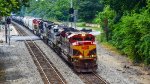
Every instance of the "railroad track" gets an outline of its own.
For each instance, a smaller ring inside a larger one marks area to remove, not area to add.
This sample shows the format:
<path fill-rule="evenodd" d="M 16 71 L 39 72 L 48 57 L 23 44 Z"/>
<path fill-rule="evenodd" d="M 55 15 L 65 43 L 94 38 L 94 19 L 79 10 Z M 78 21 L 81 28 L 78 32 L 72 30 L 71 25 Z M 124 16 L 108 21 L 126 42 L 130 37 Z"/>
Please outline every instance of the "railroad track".
<path fill-rule="evenodd" d="M 32 42 L 32 38 L 30 41 L 28 40 L 29 41 L 25 41 L 25 43 L 29 51 L 29 52 L 31 55 L 35 64 L 36 65 L 39 72 L 44 83 L 45 84 L 66 84 L 66 81 L 56 68 L 55 68 L 53 64 L 47 57 L 43 52 L 33 40 Z M 23 29 L 17 28 L 19 27 L 15 25 L 16 30 L 18 31 L 20 35 L 24 36 L 28 36 L 27 33 L 22 30 Z"/>
<path fill-rule="evenodd" d="M 110 83 L 106 82 L 106 80 L 105 80 L 100 76 L 96 73 L 94 72 L 90 72 L 92 73 L 81 73 L 77 74 L 84 82 L 86 84 L 108 84 Z"/>

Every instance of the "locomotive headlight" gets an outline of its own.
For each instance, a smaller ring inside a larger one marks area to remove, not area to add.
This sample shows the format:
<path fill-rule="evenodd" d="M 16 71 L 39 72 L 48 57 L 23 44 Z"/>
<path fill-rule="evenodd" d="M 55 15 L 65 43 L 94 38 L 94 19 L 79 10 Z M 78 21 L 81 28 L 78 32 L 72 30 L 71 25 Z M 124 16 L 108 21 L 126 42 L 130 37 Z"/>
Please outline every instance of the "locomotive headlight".
<path fill-rule="evenodd" d="M 83 33 L 82 32 L 82 36 L 85 36 L 87 34 Z"/>
<path fill-rule="evenodd" d="M 91 57 L 94 57 L 94 55 L 91 55 Z"/>
<path fill-rule="evenodd" d="M 82 56 L 81 54 L 79 57 L 80 59 L 84 57 Z"/>
<path fill-rule="evenodd" d="M 75 59 L 73 60 L 76 62 L 79 60 Z"/>

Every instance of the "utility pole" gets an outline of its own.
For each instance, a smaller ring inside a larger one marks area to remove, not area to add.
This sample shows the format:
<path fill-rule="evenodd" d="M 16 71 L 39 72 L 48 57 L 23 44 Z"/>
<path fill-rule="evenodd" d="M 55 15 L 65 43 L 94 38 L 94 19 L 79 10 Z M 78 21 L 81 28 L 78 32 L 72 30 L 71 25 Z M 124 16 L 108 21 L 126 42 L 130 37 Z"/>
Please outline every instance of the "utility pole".
<path fill-rule="evenodd" d="M 6 16 L 5 19 L 5 39 L 7 44 L 7 34 L 8 36 L 7 31 L 7 27 Z"/>
<path fill-rule="evenodd" d="M 73 4 L 72 0 L 71 1 L 71 8 L 73 8 Z M 71 21 L 71 26 L 72 28 L 73 24 Z M 73 16 L 73 14 L 71 14 L 71 19 Z"/>
<path fill-rule="evenodd" d="M 73 26 L 74 18 L 74 12 L 73 5 L 73 1 L 71 0 L 70 5 L 70 9 L 69 10 L 70 16 L 69 20 L 71 23 L 71 28 Z"/>
<path fill-rule="evenodd" d="M 8 23 L 7 27 L 8 25 L 8 34 L 9 38 L 8 36 L 9 40 L 8 38 L 9 42 L 9 46 L 10 44 L 10 27 Z"/>
<path fill-rule="evenodd" d="M 78 10 L 74 10 L 74 23 L 76 29 L 77 27 L 76 25 L 77 21 Z"/>
<path fill-rule="evenodd" d="M 76 24 L 78 11 L 76 10 L 74 10 L 73 5 L 73 0 L 71 0 L 70 5 L 69 13 L 70 15 L 69 21 L 71 22 L 71 27 L 73 27 L 73 24 L 76 29 Z"/>
<path fill-rule="evenodd" d="M 7 25 L 6 31 L 7 33 L 7 30 L 9 31 L 8 33 L 9 35 L 8 34 L 9 38 L 8 41 L 9 39 L 9 44 L 10 46 L 10 26 L 9 25 L 11 24 L 11 20 L 9 16 L 6 20 L 6 24 L 7 22 L 6 27 Z M 7 29 L 7 28 L 8 28 L 8 29 Z"/>
<path fill-rule="evenodd" d="M 73 8 L 73 1 L 71 0 L 71 8 Z"/>

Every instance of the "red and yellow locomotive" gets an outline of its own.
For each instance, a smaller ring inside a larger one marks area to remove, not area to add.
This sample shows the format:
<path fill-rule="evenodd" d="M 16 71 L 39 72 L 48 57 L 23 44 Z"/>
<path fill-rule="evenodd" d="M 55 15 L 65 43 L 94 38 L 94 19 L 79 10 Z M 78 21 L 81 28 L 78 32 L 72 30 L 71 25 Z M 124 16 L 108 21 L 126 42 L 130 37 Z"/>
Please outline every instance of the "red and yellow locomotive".
<path fill-rule="evenodd" d="M 89 72 L 96 71 L 97 69 L 97 62 L 96 64 L 97 59 L 96 48 L 95 36 L 93 36 L 93 35 L 86 32 L 82 32 L 75 29 L 70 30 L 72 29 L 70 28 L 69 32 L 67 29 L 65 32 L 65 30 L 60 33 L 60 40 L 59 40 L 61 45 L 60 46 L 60 47 L 62 51 L 65 55 L 66 60 L 67 60 L 73 65 L 74 69 L 78 72 Z"/>

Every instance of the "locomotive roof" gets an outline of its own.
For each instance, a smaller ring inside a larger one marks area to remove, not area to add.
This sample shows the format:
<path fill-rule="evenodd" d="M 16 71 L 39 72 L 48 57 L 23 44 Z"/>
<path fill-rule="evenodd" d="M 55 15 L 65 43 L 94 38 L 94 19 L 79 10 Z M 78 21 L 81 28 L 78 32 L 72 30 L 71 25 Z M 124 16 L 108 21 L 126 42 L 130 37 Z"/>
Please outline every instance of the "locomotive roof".
<path fill-rule="evenodd" d="M 79 31 L 81 32 L 72 32 L 68 33 L 68 38 L 69 38 L 75 35 L 82 35 L 83 36 L 88 34 L 90 33 Z M 91 33 L 90 35 L 92 35 Z"/>
<path fill-rule="evenodd" d="M 79 31 L 86 32 L 92 32 L 92 29 L 86 29 L 84 28 Z"/>
<path fill-rule="evenodd" d="M 52 24 L 53 22 L 45 20 L 42 20 L 42 22 L 48 22 L 46 23 Z"/>
<path fill-rule="evenodd" d="M 64 28 L 63 28 L 65 32 L 78 32 L 80 31 L 76 29 L 71 27 L 66 27 Z"/>

